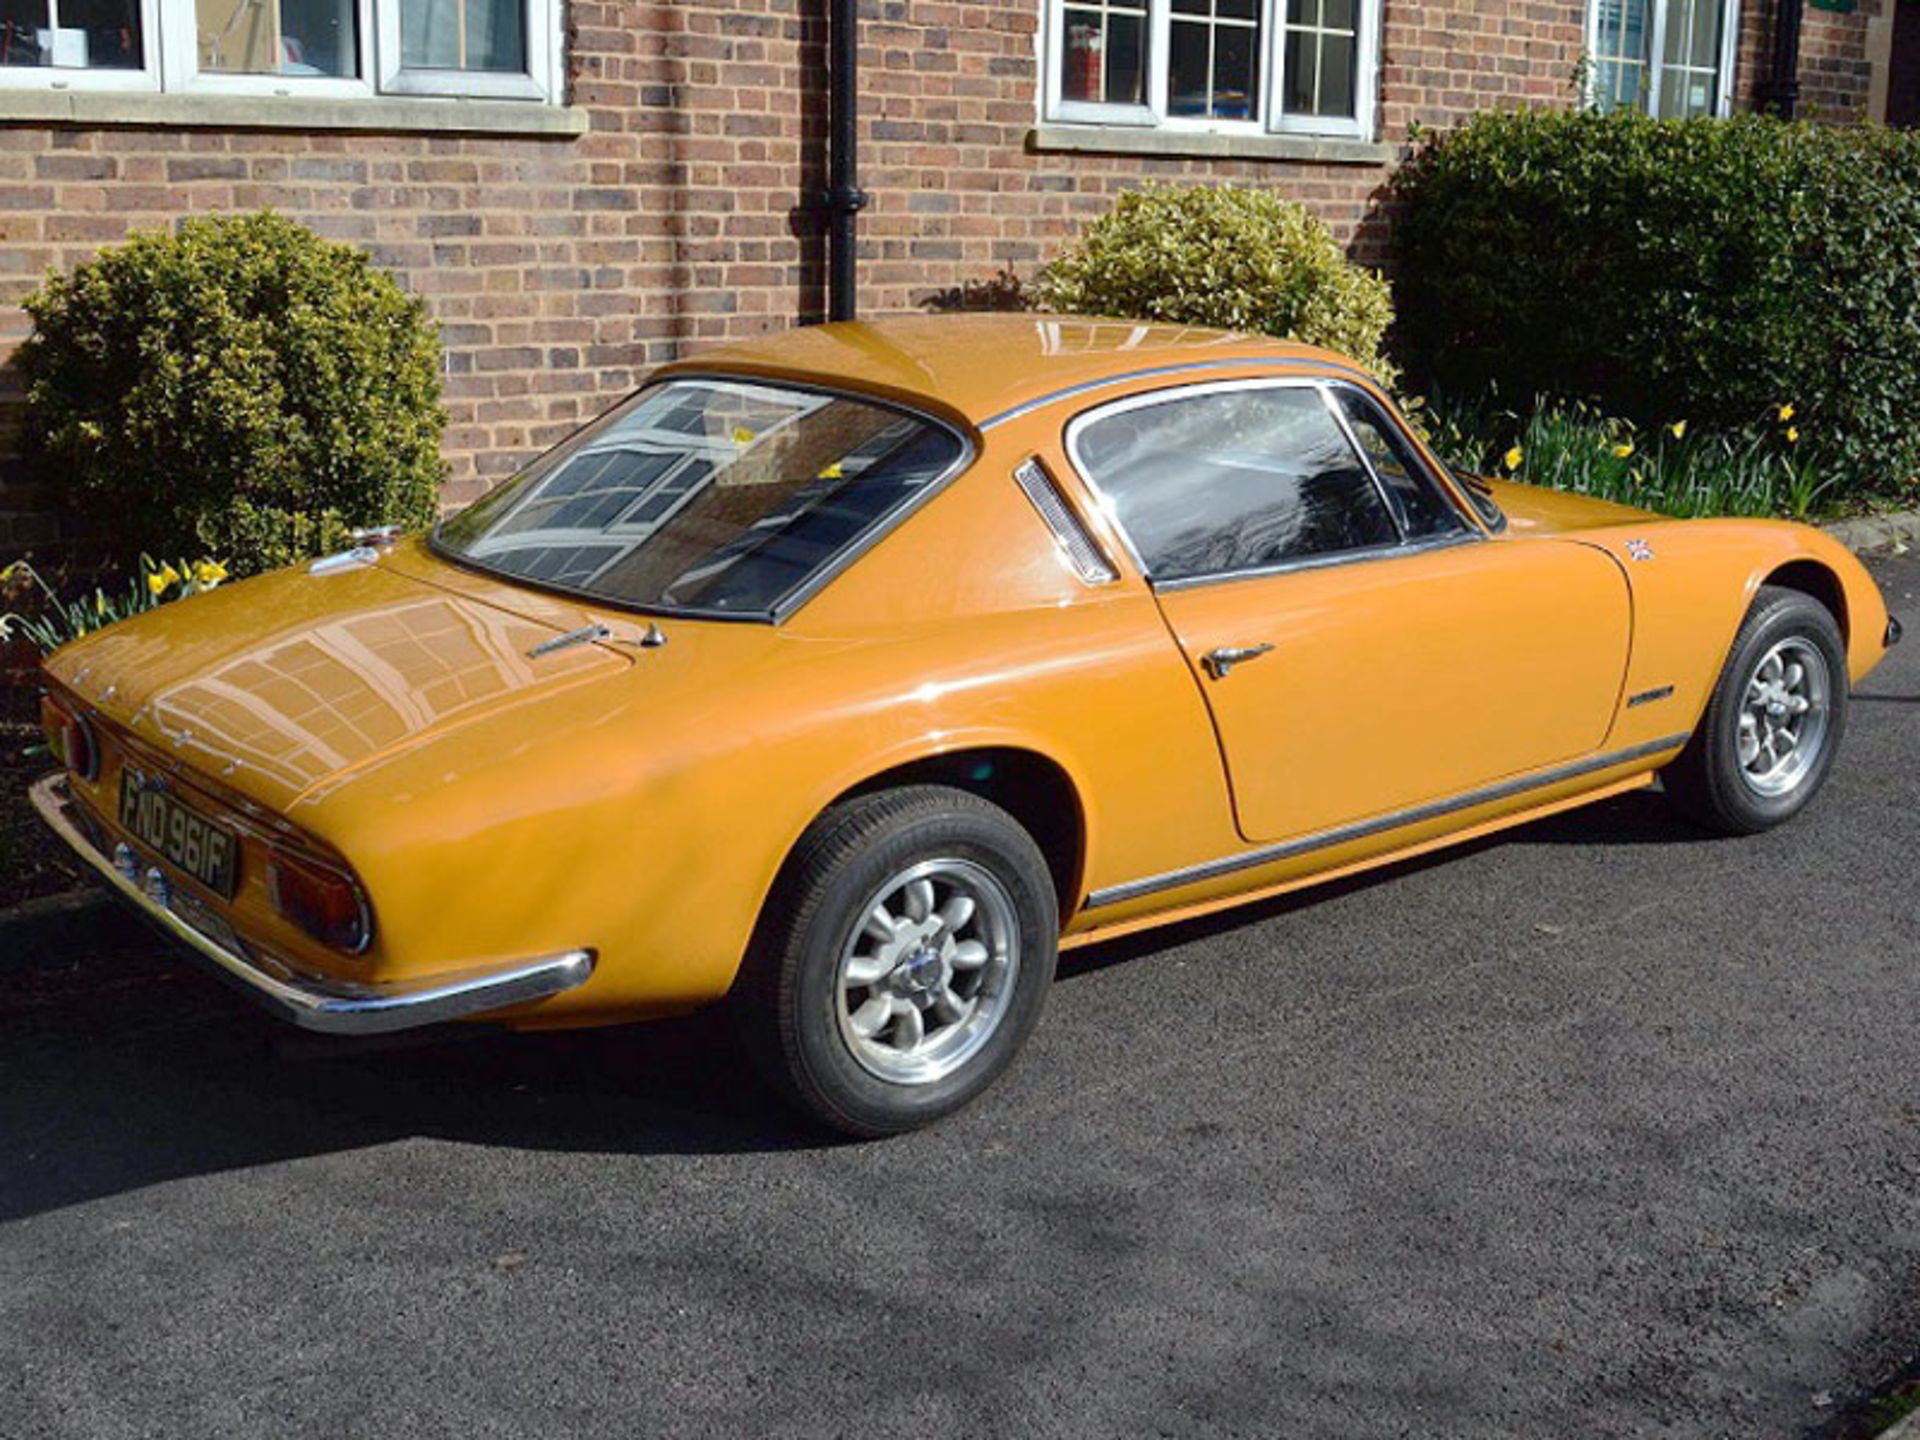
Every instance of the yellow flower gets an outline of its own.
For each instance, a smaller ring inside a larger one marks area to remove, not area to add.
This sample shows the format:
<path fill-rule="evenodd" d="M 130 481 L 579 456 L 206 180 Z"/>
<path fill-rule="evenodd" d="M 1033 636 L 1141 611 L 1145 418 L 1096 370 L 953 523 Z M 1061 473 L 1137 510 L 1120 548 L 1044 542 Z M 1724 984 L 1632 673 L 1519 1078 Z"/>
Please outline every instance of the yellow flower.
<path fill-rule="evenodd" d="M 103 591 L 95 590 L 95 609 L 96 615 L 104 617 L 107 612 L 107 602 Z"/>
<path fill-rule="evenodd" d="M 731 438 L 734 444 L 744 447 L 751 444 L 755 438 L 755 432 L 743 426 L 735 426 L 731 433 Z"/>
<path fill-rule="evenodd" d="M 1668 427 L 1674 439 L 1679 439 L 1684 438 L 1688 423 L 1684 420 L 1675 422 Z"/>
<path fill-rule="evenodd" d="M 844 478 L 843 466 L 839 461 L 824 466 L 818 473 L 817 479 L 839 479 Z"/>
<path fill-rule="evenodd" d="M 151 595 L 157 598 L 165 592 L 177 577 L 169 578 L 171 567 L 166 571 L 148 572 L 147 583 Z"/>
<path fill-rule="evenodd" d="M 1642 472 L 1636 469 L 1631 472 L 1631 481 L 1636 486 L 1643 486 L 1646 481 Z"/>
<path fill-rule="evenodd" d="M 201 560 L 194 565 L 194 579 L 196 584 L 203 589 L 212 589 L 228 577 L 228 573 L 221 563 L 211 560 Z"/>
<path fill-rule="evenodd" d="M 1616 458 L 1625 459 L 1630 457 L 1634 452 L 1634 445 L 1630 442 L 1616 443 L 1612 448 L 1612 452 Z"/>
<path fill-rule="evenodd" d="M 1778 407 L 1778 419 L 1784 423 L 1794 419 L 1796 412 L 1794 404 L 1789 403 Z"/>
<path fill-rule="evenodd" d="M 1800 433 L 1796 427 L 1789 426 L 1785 433 L 1785 437 L 1789 443 L 1796 443 L 1800 437 Z"/>
<path fill-rule="evenodd" d="M 1507 451 L 1503 457 L 1504 466 L 1509 471 L 1518 470 L 1524 459 L 1524 451 L 1519 445 L 1515 445 Z"/>

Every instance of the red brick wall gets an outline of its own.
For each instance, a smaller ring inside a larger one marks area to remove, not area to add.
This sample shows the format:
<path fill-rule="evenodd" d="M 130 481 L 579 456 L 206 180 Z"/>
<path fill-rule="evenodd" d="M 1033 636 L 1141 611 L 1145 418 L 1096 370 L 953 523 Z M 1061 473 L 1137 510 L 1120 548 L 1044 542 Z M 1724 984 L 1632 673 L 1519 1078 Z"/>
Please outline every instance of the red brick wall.
<path fill-rule="evenodd" d="M 782 327 L 819 312 L 818 247 L 794 212 L 813 185 L 823 122 L 821 0 L 574 0 L 569 10 L 571 101 L 589 112 L 591 131 L 575 140 L 0 125 L 0 356 L 26 332 L 17 301 L 49 266 L 68 267 L 135 228 L 164 227 L 183 214 L 270 205 L 329 235 L 363 245 L 428 300 L 448 340 L 448 501 L 462 503 L 635 384 L 642 371 L 690 347 Z M 1385 167 L 1031 153 L 1039 0 L 863 0 L 863 182 L 876 199 L 861 221 L 865 312 L 906 311 L 1006 267 L 1027 273 L 1122 190 L 1151 179 L 1274 185 L 1314 206 L 1365 257 L 1378 256 Z M 1570 104 L 1584 37 L 1583 0 L 1387 0 L 1381 87 L 1384 140 L 1403 142 L 1411 124 L 1446 127 L 1481 107 Z M 11 466 L 0 480 L 0 556 L 49 539 L 44 495 Z M 1821 16 L 1808 23 L 1809 66 L 1836 95 L 1853 76 L 1843 63 L 1857 19 Z M 0 415 L 0 456 L 14 448 Z"/>
<path fill-rule="evenodd" d="M 1893 0 L 1857 0 L 1852 12 L 1825 11 L 1804 6 L 1798 75 L 1800 84 L 1798 115 L 1826 123 L 1849 124 L 1866 120 L 1872 74 L 1867 48 L 1867 27 Z M 1767 80 L 1772 66 L 1772 42 L 1779 0 L 1749 0 L 1744 8 L 1736 70 L 1736 94 L 1744 105 L 1752 106 Z"/>

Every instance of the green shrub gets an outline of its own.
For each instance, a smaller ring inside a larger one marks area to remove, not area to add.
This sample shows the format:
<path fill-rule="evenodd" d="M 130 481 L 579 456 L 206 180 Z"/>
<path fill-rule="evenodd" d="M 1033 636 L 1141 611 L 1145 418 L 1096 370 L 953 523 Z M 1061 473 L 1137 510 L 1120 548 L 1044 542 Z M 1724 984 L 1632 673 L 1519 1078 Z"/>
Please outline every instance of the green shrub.
<path fill-rule="evenodd" d="M 1267 190 L 1152 187 L 1127 194 L 1039 274 L 1034 297 L 1046 308 L 1069 313 L 1143 319 L 1264 333 L 1329 348 L 1382 372 L 1381 339 L 1393 316 L 1390 292 L 1381 277 L 1349 261 L 1324 224 L 1301 205 Z"/>
<path fill-rule="evenodd" d="M 222 553 L 242 575 L 336 547 L 350 526 L 430 524 L 442 475 L 438 337 L 421 304 L 351 247 L 330 242 L 275 214 L 188 219 L 176 234 L 142 233 L 64 276 L 55 276 L 25 302 L 35 328 L 20 352 L 29 405 L 29 448 L 63 488 L 63 500 L 128 550 Z"/>
<path fill-rule="evenodd" d="M 1397 355 L 1416 386 L 1473 394 L 1491 385 L 1507 396 L 1585 397 L 1644 426 L 1681 415 L 1705 429 L 1736 431 L 1782 403 L 1798 407 L 1806 454 L 1852 497 L 1900 495 L 1920 471 L 1920 223 L 1920 134 L 1784 123 L 1763 116 L 1659 122 L 1634 114 L 1524 112 L 1481 115 L 1453 134 L 1430 141 L 1394 180 L 1402 211 L 1393 228 Z"/>

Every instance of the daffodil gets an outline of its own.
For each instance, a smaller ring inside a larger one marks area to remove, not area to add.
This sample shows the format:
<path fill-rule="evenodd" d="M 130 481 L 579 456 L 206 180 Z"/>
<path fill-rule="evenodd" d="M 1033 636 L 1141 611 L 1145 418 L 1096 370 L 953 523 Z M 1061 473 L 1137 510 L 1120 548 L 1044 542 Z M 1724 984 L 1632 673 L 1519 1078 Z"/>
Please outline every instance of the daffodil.
<path fill-rule="evenodd" d="M 1621 459 L 1629 458 L 1634 452 L 1635 446 L 1630 442 L 1619 442 L 1612 447 L 1612 452 L 1615 457 Z"/>
<path fill-rule="evenodd" d="M 1504 466 L 1509 471 L 1515 471 L 1519 469 L 1524 459 L 1524 451 L 1519 445 L 1515 445 L 1507 451 L 1503 457 Z"/>
<path fill-rule="evenodd" d="M 1668 427 L 1672 435 L 1676 440 L 1684 438 L 1688 423 L 1684 420 L 1674 422 Z"/>
<path fill-rule="evenodd" d="M 178 577 L 172 574 L 171 567 L 166 570 L 149 572 L 147 576 L 147 585 L 151 595 L 156 598 L 162 595 Z"/>
<path fill-rule="evenodd" d="M 224 565 L 212 560 L 200 560 L 194 567 L 194 579 L 196 584 L 203 589 L 211 589 L 229 577 Z"/>
<path fill-rule="evenodd" d="M 1785 433 L 1785 437 L 1789 443 L 1797 443 L 1800 437 L 1800 433 L 1796 427 L 1789 426 Z"/>
<path fill-rule="evenodd" d="M 1793 404 L 1789 403 L 1780 406 L 1778 410 L 1778 419 L 1783 423 L 1793 421 L 1797 410 Z"/>
<path fill-rule="evenodd" d="M 96 615 L 102 617 L 106 616 L 108 608 L 104 591 L 96 590 L 94 598 L 94 606 Z"/>

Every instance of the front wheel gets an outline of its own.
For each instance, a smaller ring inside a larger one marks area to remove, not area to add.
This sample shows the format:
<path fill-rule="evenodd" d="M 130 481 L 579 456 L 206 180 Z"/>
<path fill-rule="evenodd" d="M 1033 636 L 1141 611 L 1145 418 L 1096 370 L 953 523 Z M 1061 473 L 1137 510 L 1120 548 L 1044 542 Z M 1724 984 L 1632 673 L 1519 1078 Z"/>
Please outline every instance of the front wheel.
<path fill-rule="evenodd" d="M 1706 827 L 1730 834 L 1754 834 L 1790 819 L 1809 803 L 1829 774 L 1845 729 L 1849 681 L 1844 640 L 1833 616 L 1821 603 L 1802 592 L 1763 586 L 1737 636 L 1698 730 L 1680 757 L 1662 773 L 1665 786 L 1684 811 Z"/>
<path fill-rule="evenodd" d="M 971 1102 L 1010 1064 L 1040 1014 L 1053 977 L 1059 916 L 1050 871 L 1031 837 L 1008 813 L 968 792 L 924 785 L 860 797 L 830 810 L 803 838 L 769 901 L 733 999 L 743 1034 L 762 1072 L 805 1111 L 836 1129 L 862 1137 L 890 1134 L 924 1125 Z"/>

